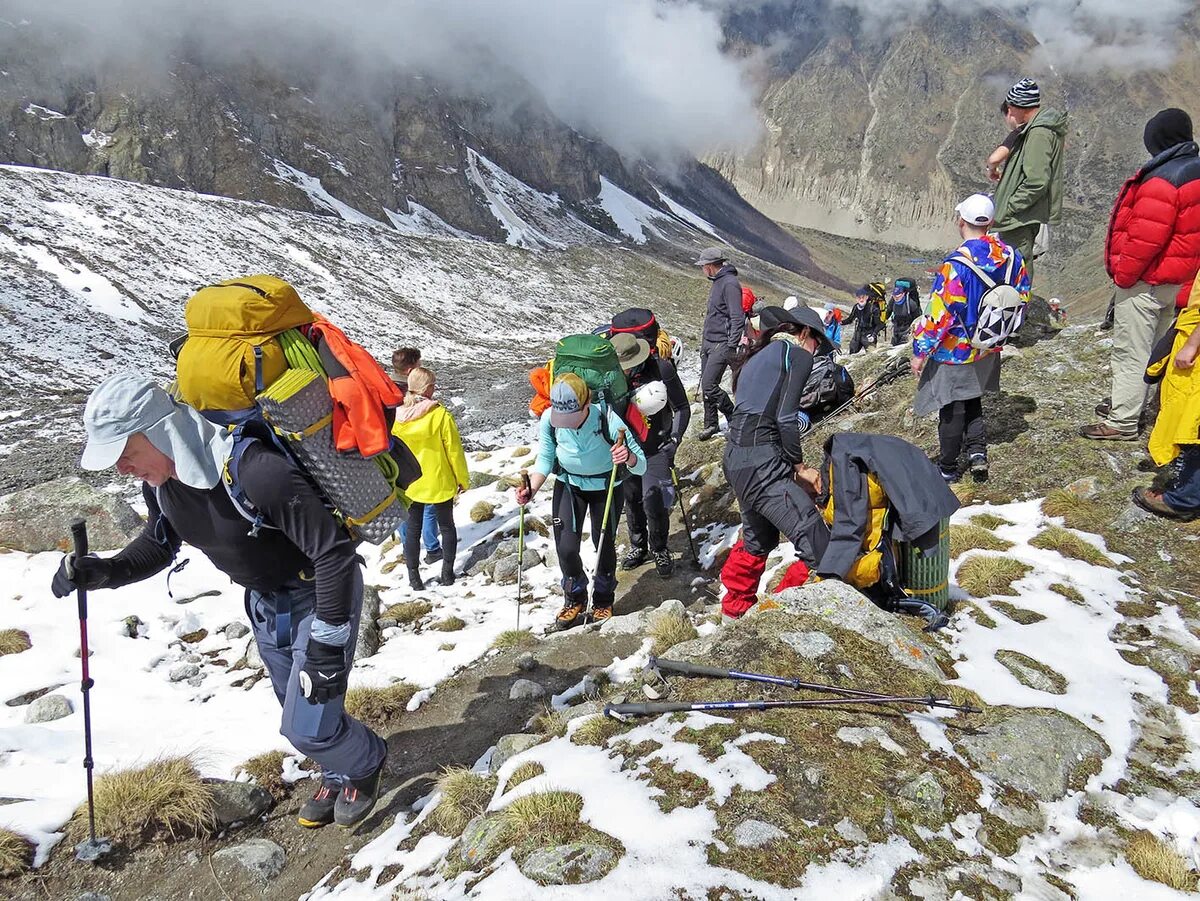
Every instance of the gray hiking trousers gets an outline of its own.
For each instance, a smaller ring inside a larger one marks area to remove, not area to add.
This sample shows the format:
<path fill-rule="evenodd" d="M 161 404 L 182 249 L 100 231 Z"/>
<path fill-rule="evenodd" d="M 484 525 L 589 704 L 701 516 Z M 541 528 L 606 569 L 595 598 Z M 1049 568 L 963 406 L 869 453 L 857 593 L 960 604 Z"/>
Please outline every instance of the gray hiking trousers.
<path fill-rule="evenodd" d="M 310 704 L 300 693 L 299 676 L 304 666 L 315 604 L 315 583 L 298 580 L 270 593 L 246 590 L 245 607 L 259 651 L 277 697 L 283 709 L 280 732 L 296 749 L 321 765 L 326 784 L 343 786 L 350 780 L 370 776 L 386 757 L 387 743 L 365 725 L 344 712 L 344 696 L 323 704 Z M 354 607 L 351 613 L 351 634 L 345 653 L 352 659 L 361 616 L 363 588 L 361 570 L 355 567 Z"/>
<path fill-rule="evenodd" d="M 779 545 L 781 533 L 793 544 L 796 554 L 811 568 L 815 568 L 824 554 L 829 541 L 829 529 L 811 497 L 792 479 L 792 466 L 782 459 L 778 448 L 768 445 L 741 447 L 727 444 L 723 462 L 725 475 L 738 500 L 742 519 L 742 537 L 745 550 L 754 556 L 765 557 Z"/>

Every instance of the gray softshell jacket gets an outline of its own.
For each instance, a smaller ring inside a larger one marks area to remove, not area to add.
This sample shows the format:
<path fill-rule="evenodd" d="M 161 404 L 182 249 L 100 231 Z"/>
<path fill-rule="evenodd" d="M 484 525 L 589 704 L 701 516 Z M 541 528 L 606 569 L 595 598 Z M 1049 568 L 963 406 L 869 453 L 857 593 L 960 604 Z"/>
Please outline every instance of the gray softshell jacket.
<path fill-rule="evenodd" d="M 737 269 L 726 263 L 712 280 L 701 342 L 706 346 L 721 345 L 733 351 L 738 348 L 745 329 L 745 316 L 742 306 L 742 289 L 737 276 Z"/>

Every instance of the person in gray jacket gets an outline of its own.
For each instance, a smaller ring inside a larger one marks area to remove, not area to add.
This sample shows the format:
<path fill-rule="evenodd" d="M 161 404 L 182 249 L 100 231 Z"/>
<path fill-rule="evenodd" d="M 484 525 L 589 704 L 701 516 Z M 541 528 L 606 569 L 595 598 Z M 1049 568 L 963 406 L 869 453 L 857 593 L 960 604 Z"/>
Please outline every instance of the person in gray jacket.
<path fill-rule="evenodd" d="M 720 247 L 710 247 L 702 252 L 696 263 L 712 283 L 702 332 L 701 355 L 701 389 L 703 400 L 703 427 L 698 437 L 704 442 L 718 435 L 718 414 L 724 415 L 728 422 L 735 408 L 731 399 L 721 386 L 721 380 L 740 344 L 746 327 L 745 316 L 742 306 L 742 289 L 735 270 Z"/>

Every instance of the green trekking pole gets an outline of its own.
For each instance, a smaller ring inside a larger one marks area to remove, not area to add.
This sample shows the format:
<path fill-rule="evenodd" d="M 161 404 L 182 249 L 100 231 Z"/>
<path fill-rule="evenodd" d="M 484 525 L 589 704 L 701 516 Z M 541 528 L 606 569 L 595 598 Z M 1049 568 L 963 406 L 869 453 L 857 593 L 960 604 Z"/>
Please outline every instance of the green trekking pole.
<path fill-rule="evenodd" d="M 597 553 L 596 568 L 598 572 L 605 539 L 607 535 L 607 526 L 611 512 L 612 500 L 619 468 L 619 464 L 614 463 L 610 475 L 601 527 L 601 534 L 596 547 Z M 626 429 L 620 429 L 614 446 L 624 446 L 626 439 Z M 594 572 L 591 582 L 596 581 Z"/>
<path fill-rule="evenodd" d="M 698 570 L 702 568 L 695 547 L 690 520 L 683 499 L 676 468 L 672 465 L 671 470 L 672 480 L 679 504 L 691 555 L 693 568 Z"/>
<path fill-rule="evenodd" d="M 516 629 L 519 630 L 520 619 L 521 587 L 523 571 L 523 561 L 526 505 L 522 503 L 519 507 L 519 524 L 518 529 L 517 572 Z M 521 477 L 522 487 L 528 496 L 531 489 L 529 474 L 527 470 L 521 470 Z"/>

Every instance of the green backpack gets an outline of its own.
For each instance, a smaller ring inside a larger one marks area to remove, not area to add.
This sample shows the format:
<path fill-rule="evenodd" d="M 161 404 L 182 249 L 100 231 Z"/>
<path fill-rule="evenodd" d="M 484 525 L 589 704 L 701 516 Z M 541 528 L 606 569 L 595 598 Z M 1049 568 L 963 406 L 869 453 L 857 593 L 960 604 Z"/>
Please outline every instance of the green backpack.
<path fill-rule="evenodd" d="M 613 408 L 618 414 L 623 416 L 628 405 L 629 386 L 625 374 L 621 368 L 613 345 L 605 338 L 592 334 L 578 334 L 564 337 L 558 341 L 551 369 L 551 381 L 562 374 L 570 372 L 579 375 L 592 391 L 594 396 Z"/>

